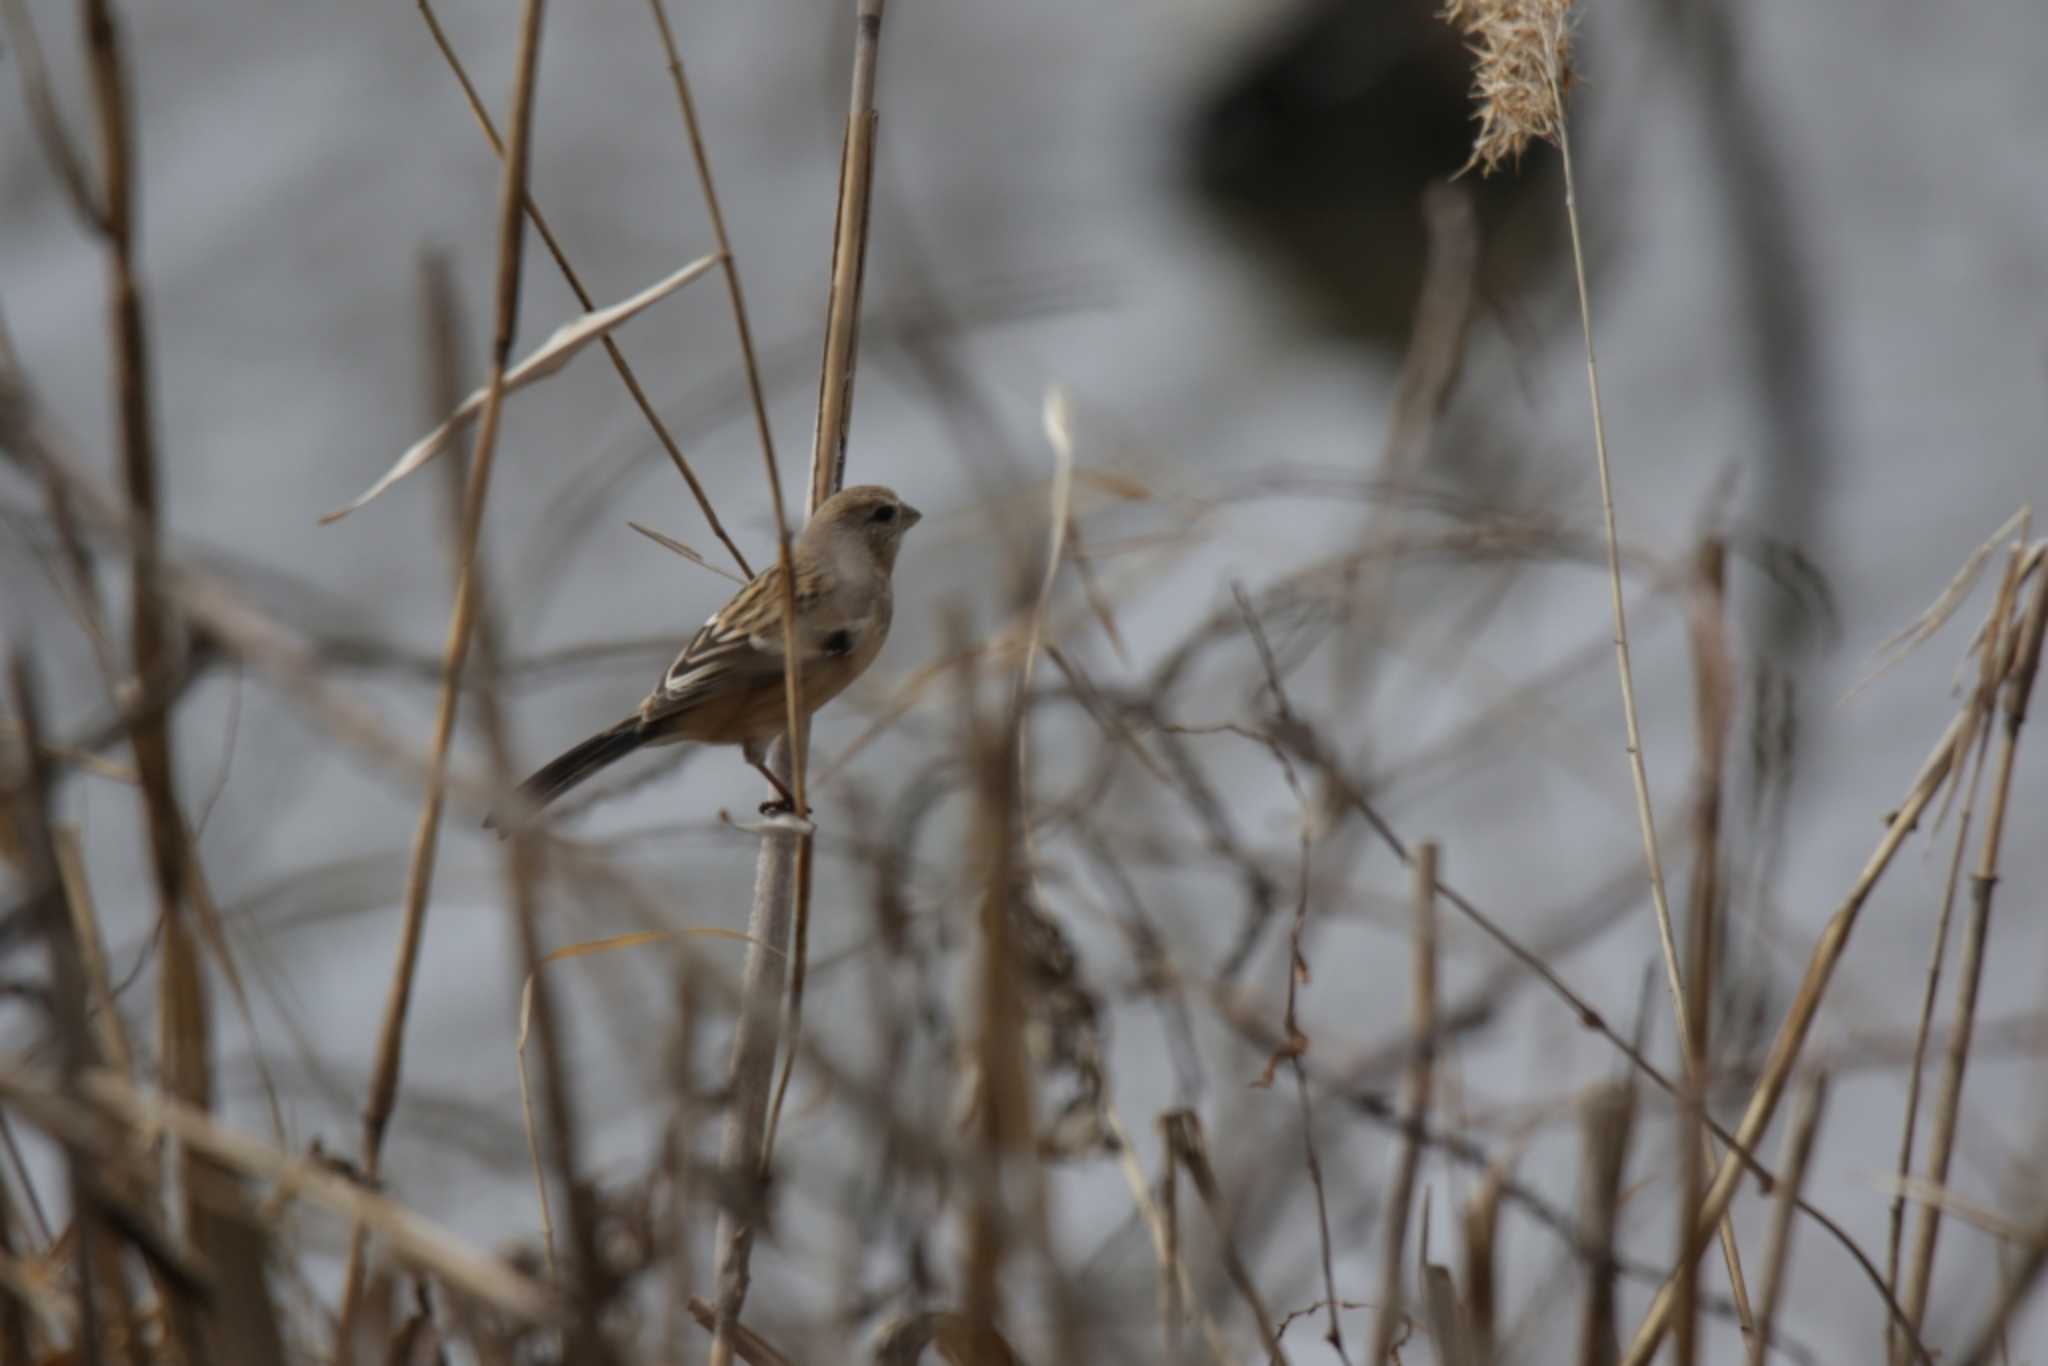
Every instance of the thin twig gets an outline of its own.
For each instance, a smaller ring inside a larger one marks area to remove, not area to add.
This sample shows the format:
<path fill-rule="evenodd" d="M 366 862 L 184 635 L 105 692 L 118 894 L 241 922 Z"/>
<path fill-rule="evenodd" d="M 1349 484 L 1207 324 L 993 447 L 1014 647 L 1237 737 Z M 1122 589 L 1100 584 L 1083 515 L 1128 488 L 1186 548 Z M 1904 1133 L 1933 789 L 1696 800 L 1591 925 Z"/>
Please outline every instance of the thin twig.
<path fill-rule="evenodd" d="M 777 467 L 764 390 L 744 300 L 737 258 L 731 245 L 687 78 L 667 17 L 664 0 L 649 0 L 649 7 L 661 39 L 689 139 L 692 155 L 725 276 L 749 397 L 766 465 L 771 471 Z"/>

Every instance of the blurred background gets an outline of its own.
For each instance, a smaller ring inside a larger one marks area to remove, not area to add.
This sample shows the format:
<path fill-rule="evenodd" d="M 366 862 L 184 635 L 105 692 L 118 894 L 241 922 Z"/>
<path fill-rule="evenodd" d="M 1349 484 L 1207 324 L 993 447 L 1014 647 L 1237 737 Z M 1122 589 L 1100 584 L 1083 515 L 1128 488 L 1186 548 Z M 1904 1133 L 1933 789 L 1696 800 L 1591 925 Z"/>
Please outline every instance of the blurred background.
<path fill-rule="evenodd" d="M 838 1360 L 892 1318 L 961 1301 L 966 1185 L 908 1160 L 878 1111 L 943 1145 L 963 1142 L 979 972 L 959 677 L 998 697 L 1018 656 L 960 648 L 999 637 L 1043 572 L 1054 462 L 1040 419 L 1049 387 L 1069 395 L 1078 476 L 1029 717 L 1025 997 L 1051 1252 L 1011 1251 L 1004 1326 L 1026 1360 L 1164 1361 L 1153 1244 L 1104 1129 L 1114 1115 L 1145 1174 L 1163 1169 L 1156 1116 L 1188 1106 L 1206 1133 L 1227 1241 L 1182 1185 L 1191 1271 L 1235 1361 L 1264 1349 L 1222 1265 L 1234 1246 L 1274 1321 L 1327 1296 L 1310 1149 L 1324 1173 L 1329 1269 L 1350 1361 L 1370 1351 L 1412 1013 L 1409 874 L 1343 795 L 1361 796 L 1405 841 L 1440 840 L 1445 876 L 1673 1077 L 1680 1063 L 1624 746 L 1581 335 L 1556 151 L 1537 146 L 1513 173 L 1459 176 L 1473 135 L 1466 41 L 1421 2 L 1225 0 L 1119 5 L 893 5 L 881 49 L 876 177 L 848 481 L 892 484 L 927 513 L 903 554 L 890 647 L 816 728 L 819 828 L 805 1031 L 858 1086 L 797 1066 L 746 1320 L 798 1361 Z M 1648 774 L 1684 944 L 1705 790 L 1718 817 L 1709 1108 L 1732 1129 L 1812 949 L 1955 710 L 1989 589 L 1869 687 L 1851 689 L 2044 481 L 2048 186 L 2040 175 L 2048 11 L 2029 1 L 1588 4 L 1576 10 L 1573 144 Z M 334 526 L 317 525 L 441 419 L 423 315 L 423 260 L 447 262 L 467 387 L 483 381 L 500 170 L 416 9 L 205 1 L 121 9 L 135 96 L 138 225 L 168 554 L 211 568 L 306 639 L 328 680 L 417 747 L 430 735 L 452 588 L 447 470 L 436 464 Z M 223 658 L 173 709 L 179 784 L 248 1008 L 208 954 L 218 1110 L 290 1150 L 354 1156 L 421 788 L 328 733 L 289 686 Z M 627 713 L 731 584 L 632 533 L 631 518 L 733 567 L 609 364 L 596 349 L 508 402 L 483 537 L 515 753 L 530 766 Z M 1554 993 L 1447 906 L 1439 941 L 1444 1036 L 1407 1239 L 1469 1283 L 1461 1211 L 1494 1180 L 1513 1179 L 1494 1254 L 1497 1359 L 1578 1361 L 1585 1249 L 1573 1245 L 1587 1100 L 1628 1065 Z M 800 505 L 814 416 L 853 7 L 758 0 L 670 7 L 748 298 L 787 495 Z M 515 1049 L 521 977 L 498 846 L 458 802 L 445 829 L 383 1178 L 389 1193 L 486 1247 L 538 1246 Z M 541 59 L 530 190 L 599 304 L 620 300 L 714 248 L 664 57 L 643 4 L 552 6 Z M 77 13 L 10 3 L 0 133 L 0 321 L 56 444 L 117 486 L 105 257 L 74 211 L 22 95 L 22 24 L 38 36 L 57 112 L 90 161 L 92 100 Z M 1869 900 L 1805 1051 L 1833 1078 L 1805 1193 L 1882 1269 L 1916 1022 L 1959 817 L 1926 820 Z M 642 1189 L 685 1110 L 709 1162 L 731 1013 L 684 990 L 673 942 L 553 965 L 586 1179 L 611 1194 Z M 735 754 L 715 750 L 622 765 L 560 819 L 640 889 L 557 876 L 545 890 L 543 947 L 746 922 L 757 840 L 733 827 L 763 795 Z M 2024 1226 L 2039 1221 L 2048 760 L 2022 737 L 1949 1187 Z M 771 560 L 774 524 L 726 297 L 709 277 L 626 324 L 616 337 L 749 560 Z M 0 475 L 0 626 L 31 661 L 53 735 L 109 714 L 92 647 L 67 602 L 39 481 L 14 459 Z M 142 803 L 116 771 L 67 765 L 55 811 L 77 831 L 144 1080 L 161 977 Z M 1843 1245 L 1802 1219 L 1792 1245 L 1779 1346 L 1813 1362 L 1882 1360 L 1885 1304 Z M 1673 1260 L 1681 1149 L 1668 1095 L 1642 1090 L 1619 1216 L 1624 1338 Z M 1984 1323 L 2025 1246 L 1950 1216 L 1927 1300 L 1926 1343 L 1955 1353 Z M 309 1343 L 336 1299 L 347 1227 L 291 1214 L 273 1282 Z M 516 41 L 514 6 L 447 0 L 434 13 L 501 121 Z M 528 242 L 517 353 L 581 310 L 538 242 Z M 1743 1351 L 1719 1252 L 1706 1254 L 1703 1360 Z M 1922 1148 L 1954 1007 L 1959 911 L 1922 1096 Z M 1312 734 L 1349 789 L 1261 742 L 1281 716 Z M 1746 1185 L 1733 1209 L 1754 1279 L 1771 1202 Z M 1337 1360 L 1321 1309 L 1287 1326 L 1290 1360 Z M 1295 999 L 1311 1107 L 1274 1059 Z M 676 1249 L 710 1295 L 710 1201 Z M 63 1208 L 53 1147 L 27 1130 L 22 1167 Z M 39 1058 L 39 1011 L 13 1004 L 9 1047 Z M 2048 1322 L 2020 1313 L 2010 1359 L 2038 1357 Z M 742 946 L 702 941 L 691 955 L 736 979 Z M 1402 1360 L 1447 1360 L 1419 1321 Z M 466 710 L 457 767 L 486 762 Z M 125 562 L 110 551 L 99 574 L 118 605 Z M 699 1360 L 701 1336 L 644 1359 Z"/>

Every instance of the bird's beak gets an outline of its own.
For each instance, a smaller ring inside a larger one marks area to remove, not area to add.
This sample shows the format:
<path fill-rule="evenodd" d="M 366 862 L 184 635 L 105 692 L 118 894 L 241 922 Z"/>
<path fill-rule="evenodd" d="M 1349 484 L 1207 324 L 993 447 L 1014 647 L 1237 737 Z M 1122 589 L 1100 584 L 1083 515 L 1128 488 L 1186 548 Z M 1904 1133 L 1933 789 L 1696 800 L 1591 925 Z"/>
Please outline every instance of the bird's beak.
<path fill-rule="evenodd" d="M 918 509 L 907 503 L 900 503 L 900 514 L 902 529 L 907 530 L 921 521 L 923 515 Z"/>

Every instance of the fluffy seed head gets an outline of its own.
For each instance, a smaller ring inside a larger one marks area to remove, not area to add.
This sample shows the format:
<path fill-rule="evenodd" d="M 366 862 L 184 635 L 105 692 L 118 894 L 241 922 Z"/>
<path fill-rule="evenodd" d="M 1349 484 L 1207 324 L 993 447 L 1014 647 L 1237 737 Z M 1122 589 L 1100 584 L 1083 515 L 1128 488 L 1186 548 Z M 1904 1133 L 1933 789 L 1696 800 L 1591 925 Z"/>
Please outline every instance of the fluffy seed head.
<path fill-rule="evenodd" d="M 1532 138 L 1556 142 L 1563 123 L 1562 96 L 1570 84 L 1570 0 L 1448 0 L 1443 17 L 1466 33 L 1477 61 L 1473 91 L 1479 128 L 1467 169 L 1476 164 L 1487 175 L 1506 163 L 1517 163 Z"/>

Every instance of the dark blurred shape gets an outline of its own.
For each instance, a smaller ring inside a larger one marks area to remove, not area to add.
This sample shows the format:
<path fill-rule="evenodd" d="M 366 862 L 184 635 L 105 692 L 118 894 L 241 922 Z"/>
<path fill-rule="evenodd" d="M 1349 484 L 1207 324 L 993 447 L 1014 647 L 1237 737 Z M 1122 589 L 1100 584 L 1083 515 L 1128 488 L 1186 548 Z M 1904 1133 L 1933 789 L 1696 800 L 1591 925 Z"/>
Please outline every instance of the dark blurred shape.
<path fill-rule="evenodd" d="M 1195 113 L 1186 135 L 1191 186 L 1286 282 L 1298 303 L 1317 325 L 1392 349 L 1405 344 L 1423 270 L 1425 235 L 1419 199 L 1429 183 L 1456 175 L 1470 158 L 1473 134 L 1472 61 L 1458 33 L 1440 19 L 1432 0 L 1309 0 L 1230 67 Z M 1522 205 L 1559 203 L 1556 153 L 1545 146 L 1529 155 L 1518 174 L 1465 177 L 1475 192 L 1490 277 L 1549 267 L 1556 213 L 1523 213 Z"/>

